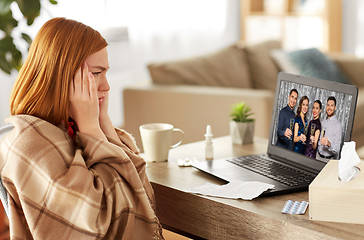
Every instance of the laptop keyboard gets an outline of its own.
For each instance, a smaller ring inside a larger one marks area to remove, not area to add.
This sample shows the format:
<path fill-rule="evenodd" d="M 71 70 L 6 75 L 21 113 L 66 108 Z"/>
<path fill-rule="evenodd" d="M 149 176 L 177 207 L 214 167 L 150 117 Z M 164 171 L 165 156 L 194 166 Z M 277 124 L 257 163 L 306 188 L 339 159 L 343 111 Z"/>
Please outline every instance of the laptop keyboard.
<path fill-rule="evenodd" d="M 271 160 L 267 155 L 254 155 L 250 156 L 245 156 L 226 160 L 233 163 L 250 170 L 258 173 L 272 179 L 289 186 L 295 186 L 308 185 L 315 179 L 316 175 L 294 168 Z"/>

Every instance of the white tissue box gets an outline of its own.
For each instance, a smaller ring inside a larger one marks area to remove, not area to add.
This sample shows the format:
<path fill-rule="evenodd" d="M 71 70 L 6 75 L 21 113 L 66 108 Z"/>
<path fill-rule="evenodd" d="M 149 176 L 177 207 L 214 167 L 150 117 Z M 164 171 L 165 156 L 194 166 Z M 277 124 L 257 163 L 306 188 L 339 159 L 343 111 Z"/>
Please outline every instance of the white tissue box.
<path fill-rule="evenodd" d="M 309 215 L 311 220 L 338 222 L 361 224 L 364 224 L 364 203 L 363 205 L 364 197 L 364 163 L 362 161 L 357 165 L 361 170 L 354 180 L 347 182 L 341 182 L 338 178 L 338 160 L 330 160 L 323 169 L 310 185 L 309 188 Z"/>

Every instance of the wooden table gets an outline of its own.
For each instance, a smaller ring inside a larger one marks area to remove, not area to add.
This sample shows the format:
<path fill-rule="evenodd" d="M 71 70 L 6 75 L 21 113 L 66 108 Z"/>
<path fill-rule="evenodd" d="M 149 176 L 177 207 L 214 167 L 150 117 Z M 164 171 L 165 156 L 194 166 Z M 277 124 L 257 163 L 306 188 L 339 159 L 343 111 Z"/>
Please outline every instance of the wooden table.
<path fill-rule="evenodd" d="M 216 184 L 225 184 L 225 182 L 191 167 L 178 167 L 177 162 L 178 158 L 196 158 L 204 161 L 204 141 L 179 146 L 174 149 L 170 150 L 168 162 L 148 163 L 147 173 L 154 189 L 157 203 L 157 214 L 164 228 L 194 239 L 313 239 L 364 239 L 364 225 L 313 221 L 309 219 L 308 208 L 304 215 L 281 214 L 282 207 L 287 200 L 300 201 L 308 201 L 308 191 L 265 197 L 259 197 L 249 201 L 209 197 L 184 192 L 189 188 L 200 186 L 208 182 Z M 266 153 L 268 140 L 255 137 L 254 144 L 240 146 L 232 144 L 230 136 L 213 139 L 214 159 L 251 154 Z"/>

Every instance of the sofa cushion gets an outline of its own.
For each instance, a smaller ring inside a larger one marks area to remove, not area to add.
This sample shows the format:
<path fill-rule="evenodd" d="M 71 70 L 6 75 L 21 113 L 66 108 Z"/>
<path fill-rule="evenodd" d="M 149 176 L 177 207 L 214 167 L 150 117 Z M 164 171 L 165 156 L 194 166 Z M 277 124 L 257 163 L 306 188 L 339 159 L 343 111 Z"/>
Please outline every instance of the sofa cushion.
<path fill-rule="evenodd" d="M 354 55 L 342 53 L 343 52 L 337 53 L 339 52 L 330 53 L 332 52 L 326 54 L 333 60 L 343 73 L 347 76 L 351 83 L 359 88 L 362 88 L 364 91 L 364 78 L 363 80 L 364 72 L 364 58 L 359 58 Z"/>
<path fill-rule="evenodd" d="M 236 43 L 215 53 L 203 56 L 180 60 L 148 64 L 148 67 L 153 83 L 169 84 L 182 84 L 214 86 L 234 87 L 243 88 L 252 88 L 251 80 L 245 53 Z"/>
<path fill-rule="evenodd" d="M 290 73 L 294 74 L 301 75 L 323 79 L 341 83 L 350 84 L 350 82 L 343 72 L 340 69 L 333 60 L 315 48 L 308 49 L 294 51 L 274 50 L 271 51 L 271 55 L 274 60 L 278 66 L 280 70 Z"/>
<path fill-rule="evenodd" d="M 275 91 L 277 80 L 277 76 L 279 71 L 273 60 L 270 55 L 270 51 L 273 49 L 281 49 L 281 44 L 277 41 L 266 41 L 255 45 L 247 46 L 246 45 L 245 49 L 250 68 L 252 80 L 253 87 L 257 89 L 267 89 Z"/>

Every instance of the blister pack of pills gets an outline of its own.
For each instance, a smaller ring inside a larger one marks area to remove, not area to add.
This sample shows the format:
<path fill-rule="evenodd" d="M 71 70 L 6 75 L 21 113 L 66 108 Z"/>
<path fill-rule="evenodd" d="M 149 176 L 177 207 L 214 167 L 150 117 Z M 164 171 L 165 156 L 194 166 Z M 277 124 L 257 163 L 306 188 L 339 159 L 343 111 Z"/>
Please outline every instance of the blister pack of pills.
<path fill-rule="evenodd" d="M 301 203 L 298 201 L 293 202 L 292 200 L 287 200 L 281 212 L 283 213 L 290 214 L 305 214 L 305 212 L 308 206 L 308 202 L 304 201 L 301 202 Z"/>

